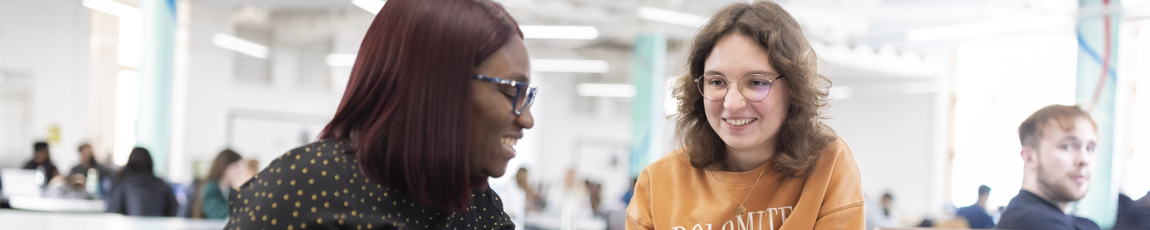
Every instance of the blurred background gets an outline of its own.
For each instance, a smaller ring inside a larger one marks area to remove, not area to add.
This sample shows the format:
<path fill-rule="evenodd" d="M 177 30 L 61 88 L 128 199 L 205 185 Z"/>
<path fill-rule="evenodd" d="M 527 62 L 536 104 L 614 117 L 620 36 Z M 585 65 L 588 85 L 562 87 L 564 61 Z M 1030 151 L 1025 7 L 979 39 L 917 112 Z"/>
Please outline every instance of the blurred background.
<path fill-rule="evenodd" d="M 891 209 L 901 213 L 896 226 L 916 226 L 925 219 L 952 219 L 955 208 L 975 204 L 980 184 L 993 188 L 987 204 L 992 209 L 1006 205 L 1020 187 L 1023 174 L 1016 127 L 1029 113 L 1049 104 L 1096 104 L 1110 128 L 1103 136 L 1113 141 L 1091 193 L 1123 193 L 1137 200 L 1150 191 L 1150 91 L 1139 88 L 1150 82 L 1150 0 L 786 0 L 778 2 L 798 20 L 822 61 L 822 72 L 833 81 L 828 122 L 850 146 L 860 170 L 869 211 L 879 209 L 879 196 L 892 195 Z M 157 176 L 186 191 L 207 176 L 212 159 L 226 148 L 263 166 L 294 147 L 312 142 L 337 108 L 360 43 L 383 0 L 0 0 L 0 169 L 18 169 L 33 158 L 33 142 L 48 142 L 52 162 L 63 171 L 82 162 L 77 147 L 88 142 L 97 162 L 114 170 L 125 163 L 133 145 L 149 148 L 155 161 Z M 492 179 L 492 186 L 502 191 L 518 190 L 515 174 L 523 167 L 530 192 L 517 215 L 527 228 L 558 228 L 560 191 L 571 181 L 596 192 L 587 199 L 583 228 L 608 228 L 625 207 L 632 181 L 646 164 L 675 149 L 673 119 L 676 103 L 668 90 L 670 79 L 683 73 L 684 50 L 706 18 L 731 0 L 497 0 L 520 22 L 532 60 L 532 83 L 542 90 L 532 109 L 537 124 L 519 144 L 506 176 Z M 1111 15 L 1107 28 L 1102 23 L 1102 15 Z"/>

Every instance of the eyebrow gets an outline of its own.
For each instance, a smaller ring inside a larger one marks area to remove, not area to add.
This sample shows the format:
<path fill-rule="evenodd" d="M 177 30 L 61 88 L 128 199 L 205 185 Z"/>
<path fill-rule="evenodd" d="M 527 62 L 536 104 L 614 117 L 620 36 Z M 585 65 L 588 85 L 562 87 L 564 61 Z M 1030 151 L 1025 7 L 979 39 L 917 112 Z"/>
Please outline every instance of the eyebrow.
<path fill-rule="evenodd" d="M 758 74 L 770 76 L 781 76 L 777 72 L 765 70 L 754 70 L 747 72 L 747 74 L 745 75 Z M 718 75 L 725 76 L 725 74 L 715 70 L 708 70 L 703 73 L 703 75 Z"/>
<path fill-rule="evenodd" d="M 510 76 L 505 79 L 521 82 L 528 83 L 530 83 L 530 82 L 525 74 L 519 73 L 514 73 Z"/>

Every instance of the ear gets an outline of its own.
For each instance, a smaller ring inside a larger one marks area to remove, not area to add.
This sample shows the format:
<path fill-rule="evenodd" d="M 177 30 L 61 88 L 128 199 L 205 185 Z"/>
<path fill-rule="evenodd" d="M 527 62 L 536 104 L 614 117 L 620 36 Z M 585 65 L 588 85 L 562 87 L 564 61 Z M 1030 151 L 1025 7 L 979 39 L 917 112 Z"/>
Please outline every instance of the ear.
<path fill-rule="evenodd" d="M 1030 170 L 1037 165 L 1038 158 L 1036 149 L 1028 145 L 1022 145 L 1021 149 L 1020 154 L 1024 162 L 1024 166 L 1026 170 Z"/>

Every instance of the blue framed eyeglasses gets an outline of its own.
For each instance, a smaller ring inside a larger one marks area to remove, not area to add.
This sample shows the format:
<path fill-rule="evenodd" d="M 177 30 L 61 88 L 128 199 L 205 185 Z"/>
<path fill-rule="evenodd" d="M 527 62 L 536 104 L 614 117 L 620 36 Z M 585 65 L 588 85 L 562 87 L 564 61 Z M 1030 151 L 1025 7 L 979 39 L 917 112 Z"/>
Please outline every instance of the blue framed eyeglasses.
<path fill-rule="evenodd" d="M 529 108 L 532 104 L 538 90 L 538 87 L 531 87 L 528 83 L 481 75 L 475 74 L 472 79 L 485 81 L 499 84 L 509 86 L 515 90 L 514 97 L 508 95 L 513 105 L 513 113 L 516 115 L 521 115 L 523 111 Z M 510 94 L 510 91 L 506 92 Z"/>

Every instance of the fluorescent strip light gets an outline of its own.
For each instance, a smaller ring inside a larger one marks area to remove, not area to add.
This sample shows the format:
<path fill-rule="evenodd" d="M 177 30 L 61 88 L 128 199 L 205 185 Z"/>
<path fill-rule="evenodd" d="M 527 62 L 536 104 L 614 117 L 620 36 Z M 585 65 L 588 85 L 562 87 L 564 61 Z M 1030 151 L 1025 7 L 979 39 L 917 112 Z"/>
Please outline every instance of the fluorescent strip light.
<path fill-rule="evenodd" d="M 609 69 L 609 65 L 607 61 L 601 60 L 586 60 L 564 59 L 531 59 L 531 71 L 536 72 L 559 72 L 582 73 L 606 73 Z"/>
<path fill-rule="evenodd" d="M 1067 25 L 1072 25 L 1074 18 L 1066 15 L 1054 15 L 1052 16 L 1045 16 L 1006 20 L 992 21 L 964 24 L 936 27 L 910 30 L 906 32 L 905 36 L 908 41 L 914 42 L 918 42 L 938 40 L 969 36 L 993 34 L 1029 29 L 1043 28 Z"/>
<path fill-rule="evenodd" d="M 138 73 L 133 70 L 121 70 L 117 77 L 115 113 L 113 156 L 114 162 L 118 165 L 122 165 L 126 164 L 129 154 L 136 144 L 136 126 L 139 110 L 140 78 Z"/>
<path fill-rule="evenodd" d="M 379 12 L 385 4 L 386 1 L 382 0 L 351 0 L 352 4 L 365 10 L 373 14 L 378 14 Z"/>
<path fill-rule="evenodd" d="M 139 9 L 128 5 L 113 1 L 109 0 L 83 0 L 82 5 L 91 9 L 115 15 L 121 17 L 139 17 L 143 14 Z"/>
<path fill-rule="evenodd" d="M 700 27 L 708 22 L 708 18 L 703 16 L 696 15 L 667 10 L 650 7 L 639 7 L 636 12 L 640 18 L 655 21 L 691 27 Z"/>
<path fill-rule="evenodd" d="M 636 96 L 636 90 L 634 86 L 629 84 L 609 84 L 587 83 L 582 83 L 578 85 L 576 90 L 578 95 L 588 97 L 619 97 L 628 98 Z"/>
<path fill-rule="evenodd" d="M 333 53 L 328 55 L 325 59 L 325 61 L 329 66 L 334 67 L 353 67 L 356 60 L 356 54 L 347 54 Z"/>
<path fill-rule="evenodd" d="M 588 26 L 551 26 L 529 25 L 522 25 L 520 27 L 526 39 L 582 39 L 584 40 L 595 39 L 599 36 L 599 32 L 596 27 Z"/>
<path fill-rule="evenodd" d="M 266 46 L 229 35 L 223 34 L 215 34 L 212 40 L 215 45 L 241 53 L 258 58 L 265 59 L 268 57 L 269 50 Z"/>

